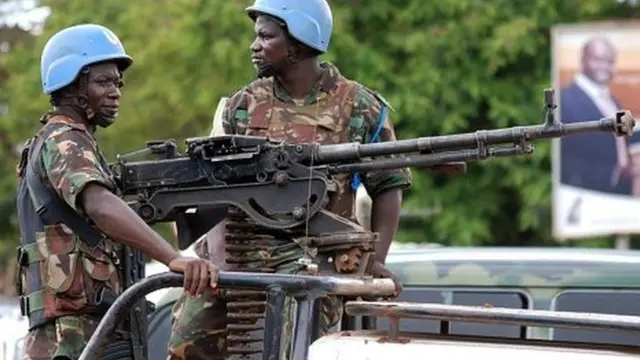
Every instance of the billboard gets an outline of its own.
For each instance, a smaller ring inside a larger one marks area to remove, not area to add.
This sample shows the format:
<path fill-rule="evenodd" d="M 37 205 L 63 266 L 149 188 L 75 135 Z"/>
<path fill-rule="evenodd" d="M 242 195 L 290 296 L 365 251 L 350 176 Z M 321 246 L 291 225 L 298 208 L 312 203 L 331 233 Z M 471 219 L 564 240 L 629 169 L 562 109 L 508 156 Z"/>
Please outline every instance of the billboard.
<path fill-rule="evenodd" d="M 553 140 L 552 162 L 553 166 L 553 235 L 557 240 L 605 235 L 640 233 L 640 133 L 637 125 L 631 138 L 617 138 L 611 133 L 594 133 L 570 136 Z M 625 22 L 597 22 L 555 26 L 551 33 L 552 53 L 552 76 L 558 107 L 555 115 L 564 123 L 597 119 L 612 116 L 620 109 L 628 109 L 636 118 L 640 116 L 640 21 Z"/>

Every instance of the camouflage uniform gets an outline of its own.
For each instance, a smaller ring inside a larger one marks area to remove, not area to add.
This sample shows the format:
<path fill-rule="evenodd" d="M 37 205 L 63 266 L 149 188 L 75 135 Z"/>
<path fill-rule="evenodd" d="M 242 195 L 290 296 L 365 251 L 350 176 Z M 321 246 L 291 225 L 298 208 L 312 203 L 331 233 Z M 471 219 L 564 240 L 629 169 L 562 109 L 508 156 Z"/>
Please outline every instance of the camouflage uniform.
<path fill-rule="evenodd" d="M 28 298 L 31 328 L 25 340 L 25 359 L 77 359 L 101 319 L 93 306 L 97 290 L 104 287 L 116 294 L 121 292 L 121 275 L 117 265 L 120 245 L 106 238 L 95 248 L 91 248 L 63 224 L 45 226 L 43 232 L 36 232 L 35 244 L 23 244 L 22 251 L 29 256 L 26 264 L 21 264 L 19 286 L 23 299 Z M 57 115 L 49 118 L 39 134 L 49 130 L 49 135 L 42 139 L 41 162 L 37 164 L 45 182 L 76 212 L 84 214 L 76 197 L 89 182 L 96 182 L 117 193 L 117 187 L 92 134 L 81 124 L 73 121 L 71 117 Z M 18 168 L 22 186 L 26 156 L 23 152 L 23 162 Z M 23 233 L 33 231 L 22 228 Z"/>
<path fill-rule="evenodd" d="M 294 143 L 315 142 L 326 144 L 350 142 L 368 143 L 376 130 L 382 99 L 361 85 L 342 76 L 336 67 L 328 63 L 323 63 L 324 73 L 314 88 L 303 101 L 295 101 L 274 78 L 256 80 L 230 98 L 224 110 L 223 127 L 225 134 L 236 134 L 265 136 Z M 170 360 L 220 359 L 226 358 L 227 341 L 227 303 L 230 299 L 223 294 L 217 296 L 209 292 L 198 298 L 193 298 L 183 295 L 174 306 L 172 336 L 169 346 Z M 257 251 L 245 251 L 234 255 L 243 259 L 242 268 L 234 268 L 227 250 L 227 262 L 233 270 L 244 271 L 250 270 L 295 274 L 303 270 L 297 262 L 303 255 L 303 248 L 291 240 L 258 235 L 253 243 Z M 373 196 L 386 189 L 409 187 L 411 178 L 408 169 L 396 170 L 387 170 L 363 174 L 362 181 L 369 194 Z M 354 194 L 349 187 L 350 174 L 339 176 L 339 199 L 330 211 L 354 221 Z M 342 307 L 337 298 L 321 300 L 320 334 L 325 333 L 341 319 Z M 396 138 L 392 126 L 386 118 L 380 136 L 381 141 L 392 141 Z M 195 248 L 199 256 L 207 257 L 206 244 L 202 238 Z M 282 338 L 284 342 L 291 340 L 291 319 L 286 323 Z M 227 227 L 226 239 L 243 235 L 242 231 L 235 231 Z M 290 342 L 285 342 L 281 349 L 287 349 Z"/>

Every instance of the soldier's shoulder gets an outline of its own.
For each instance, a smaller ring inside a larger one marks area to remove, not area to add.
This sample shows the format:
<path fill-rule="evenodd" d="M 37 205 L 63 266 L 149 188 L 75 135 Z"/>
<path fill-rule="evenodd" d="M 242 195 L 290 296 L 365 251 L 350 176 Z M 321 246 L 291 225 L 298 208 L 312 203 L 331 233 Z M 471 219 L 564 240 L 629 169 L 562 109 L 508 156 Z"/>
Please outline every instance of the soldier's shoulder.
<path fill-rule="evenodd" d="M 245 89 L 250 93 L 254 93 L 258 91 L 269 90 L 273 89 L 272 88 L 274 79 L 272 77 L 269 77 L 265 78 L 259 78 L 254 80 L 248 84 L 243 87 Z"/>
<path fill-rule="evenodd" d="M 247 92 L 244 87 L 239 89 L 238 89 L 229 96 L 226 104 L 227 108 L 232 109 L 236 108 L 242 104 L 246 104 L 247 100 L 246 100 L 248 95 Z"/>
<path fill-rule="evenodd" d="M 394 110 L 389 101 L 385 98 L 379 92 L 372 89 L 363 85 L 364 84 L 356 83 L 359 85 L 357 90 L 354 95 L 353 99 L 355 107 L 362 110 L 371 110 L 374 112 L 378 112 L 383 105 L 390 110 L 394 112 Z"/>
<path fill-rule="evenodd" d="M 73 123 L 48 123 L 43 126 L 42 133 L 45 141 L 58 143 L 63 141 L 68 142 L 76 142 L 81 143 L 94 142 L 93 138 L 89 135 L 88 131 L 84 125 Z"/>
<path fill-rule="evenodd" d="M 272 84 L 272 80 L 269 78 L 265 79 L 257 79 L 248 84 L 245 85 L 238 89 L 229 96 L 228 106 L 230 109 L 243 108 L 247 108 L 249 102 L 257 97 L 270 91 Z"/>

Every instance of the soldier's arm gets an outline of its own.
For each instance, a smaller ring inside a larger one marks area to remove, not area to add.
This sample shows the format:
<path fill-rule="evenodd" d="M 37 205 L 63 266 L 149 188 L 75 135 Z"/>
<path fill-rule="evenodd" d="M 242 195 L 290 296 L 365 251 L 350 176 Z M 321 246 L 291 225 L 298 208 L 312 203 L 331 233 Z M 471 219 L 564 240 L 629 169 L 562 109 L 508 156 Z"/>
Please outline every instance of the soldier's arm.
<path fill-rule="evenodd" d="M 378 232 L 380 240 L 376 246 L 376 260 L 384 265 L 391 244 L 397 232 L 402 201 L 402 190 L 411 186 L 411 176 L 408 168 L 375 171 L 369 172 L 362 177 L 362 182 L 372 200 L 371 213 L 371 231 Z M 386 113 L 382 120 L 382 126 L 375 142 L 396 141 L 395 131 L 389 119 L 390 107 L 383 99 L 364 89 L 357 93 L 354 101 L 356 117 L 360 117 L 362 121 L 360 130 L 363 143 L 370 143 L 378 129 L 382 105 L 386 104 Z"/>
<path fill-rule="evenodd" d="M 100 169 L 96 149 L 92 140 L 86 132 L 78 130 L 70 130 L 52 134 L 45 142 L 43 149 L 43 163 L 45 171 L 52 187 L 57 191 L 67 204 L 79 213 L 87 216 L 109 237 L 126 245 L 136 248 L 157 260 L 167 265 L 179 255 L 174 248 L 154 231 L 121 199 L 113 193 L 113 184 Z"/>

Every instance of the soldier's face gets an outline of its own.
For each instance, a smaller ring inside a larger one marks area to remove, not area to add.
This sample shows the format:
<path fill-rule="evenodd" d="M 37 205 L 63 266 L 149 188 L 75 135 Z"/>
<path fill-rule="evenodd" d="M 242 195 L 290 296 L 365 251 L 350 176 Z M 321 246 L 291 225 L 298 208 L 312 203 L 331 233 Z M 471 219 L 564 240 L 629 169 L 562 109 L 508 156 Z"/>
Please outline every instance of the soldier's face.
<path fill-rule="evenodd" d="M 254 30 L 256 34 L 256 38 L 251 45 L 251 56 L 252 62 L 258 73 L 258 77 L 266 77 L 280 74 L 287 66 L 288 49 L 290 45 L 286 34 L 282 27 L 267 17 L 262 16 L 258 16 L 255 23 Z"/>
<path fill-rule="evenodd" d="M 101 63 L 92 67 L 88 77 L 87 90 L 87 95 L 88 107 L 92 112 L 100 117 L 115 119 L 117 117 L 119 109 L 119 103 L 121 95 L 122 79 L 117 67 L 115 63 Z"/>

